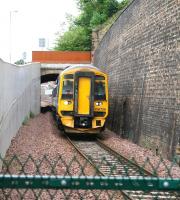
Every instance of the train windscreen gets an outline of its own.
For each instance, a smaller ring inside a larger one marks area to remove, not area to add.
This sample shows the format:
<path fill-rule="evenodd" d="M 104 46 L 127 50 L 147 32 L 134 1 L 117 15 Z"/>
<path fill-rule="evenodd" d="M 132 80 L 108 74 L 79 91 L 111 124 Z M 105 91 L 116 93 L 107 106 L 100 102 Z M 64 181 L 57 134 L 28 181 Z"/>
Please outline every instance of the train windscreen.
<path fill-rule="evenodd" d="M 63 82 L 62 95 L 62 99 L 73 99 L 73 81 L 69 80 L 64 80 Z"/>
<path fill-rule="evenodd" d="M 96 100 L 106 100 L 105 85 L 105 83 L 101 81 L 96 82 L 95 80 L 94 98 Z"/>

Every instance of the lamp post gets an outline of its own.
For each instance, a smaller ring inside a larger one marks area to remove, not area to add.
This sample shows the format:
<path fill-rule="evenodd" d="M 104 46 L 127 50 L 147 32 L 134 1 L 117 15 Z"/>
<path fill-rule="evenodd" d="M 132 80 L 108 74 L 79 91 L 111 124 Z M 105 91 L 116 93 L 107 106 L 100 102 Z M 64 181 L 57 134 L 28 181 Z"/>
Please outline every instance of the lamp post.
<path fill-rule="evenodd" d="M 13 13 L 17 13 L 19 11 L 15 10 L 12 10 L 14 11 L 10 11 L 9 15 L 10 13 L 10 20 L 9 18 L 10 22 L 10 26 L 9 33 L 10 34 L 9 41 L 9 60 L 11 64 L 12 47 L 12 15 Z"/>

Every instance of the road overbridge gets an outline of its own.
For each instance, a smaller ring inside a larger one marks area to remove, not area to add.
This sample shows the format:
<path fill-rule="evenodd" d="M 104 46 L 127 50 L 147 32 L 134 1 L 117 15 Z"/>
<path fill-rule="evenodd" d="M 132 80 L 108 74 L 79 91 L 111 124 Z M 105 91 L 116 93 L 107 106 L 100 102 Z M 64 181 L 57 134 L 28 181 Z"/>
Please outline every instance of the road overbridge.
<path fill-rule="evenodd" d="M 78 65 L 79 66 L 88 66 L 91 62 L 91 52 L 87 51 L 33 51 L 32 54 L 32 62 L 39 62 L 41 65 L 41 83 L 47 82 L 50 81 L 55 81 L 58 75 L 66 68 L 70 66 Z"/>

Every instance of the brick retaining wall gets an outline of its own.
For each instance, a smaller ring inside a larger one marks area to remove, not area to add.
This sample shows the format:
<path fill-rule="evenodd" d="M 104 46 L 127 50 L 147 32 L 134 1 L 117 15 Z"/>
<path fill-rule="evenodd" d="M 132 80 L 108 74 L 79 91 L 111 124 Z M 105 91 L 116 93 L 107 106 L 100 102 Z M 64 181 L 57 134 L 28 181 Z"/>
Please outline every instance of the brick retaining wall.
<path fill-rule="evenodd" d="M 180 0 L 134 0 L 127 9 L 123 12 L 103 38 L 94 54 L 94 66 L 102 67 L 109 75 L 110 111 L 108 123 L 109 128 L 119 134 L 137 143 L 169 158 L 173 155 L 180 139 L 180 48 Z"/>

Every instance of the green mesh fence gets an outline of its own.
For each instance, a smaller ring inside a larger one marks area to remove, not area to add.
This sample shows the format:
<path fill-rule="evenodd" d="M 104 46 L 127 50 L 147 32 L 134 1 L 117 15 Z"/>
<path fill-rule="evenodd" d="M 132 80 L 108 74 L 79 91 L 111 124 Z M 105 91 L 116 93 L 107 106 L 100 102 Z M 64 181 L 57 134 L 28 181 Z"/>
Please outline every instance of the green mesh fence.
<path fill-rule="evenodd" d="M 179 161 L 176 157 L 171 164 L 172 165 L 167 164 L 163 159 L 159 159 L 159 163 L 151 163 L 149 158 L 146 161 L 132 173 L 132 168 L 128 167 L 136 163 L 136 160 L 131 160 L 130 165 L 123 166 L 123 170 L 125 173 L 121 174 L 122 169 L 118 168 L 117 163 L 113 164 L 103 158 L 96 166 L 92 166 L 90 163 L 91 158 L 87 161 L 77 156 L 70 158 L 60 156 L 56 157 L 51 157 L 47 155 L 38 157 L 40 158 L 35 160 L 30 154 L 28 157 L 19 156 L 6 157 L 5 159 L 0 158 L 2 169 L 0 173 L 0 199 L 10 199 L 14 200 L 25 199 L 100 199 L 180 199 L 180 172 Z M 102 168 L 109 169 L 106 174 L 101 173 Z M 148 174 L 144 168 L 151 169 L 152 174 Z"/>

